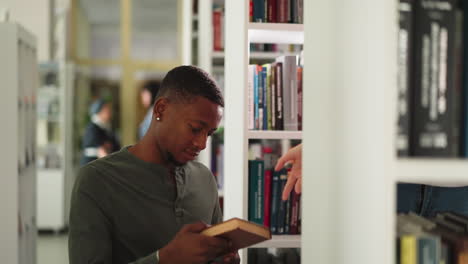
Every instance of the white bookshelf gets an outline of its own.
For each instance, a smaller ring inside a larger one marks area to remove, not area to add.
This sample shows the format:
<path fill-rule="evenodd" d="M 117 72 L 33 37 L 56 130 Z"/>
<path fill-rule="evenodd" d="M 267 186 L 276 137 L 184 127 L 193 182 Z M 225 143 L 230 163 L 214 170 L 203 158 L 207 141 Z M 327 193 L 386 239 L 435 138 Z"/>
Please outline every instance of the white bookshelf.
<path fill-rule="evenodd" d="M 395 264 L 395 248 L 396 184 L 399 173 L 413 172 L 414 167 L 424 165 L 411 161 L 406 169 L 398 162 L 395 154 L 397 75 L 397 34 L 398 28 L 397 1 L 377 0 L 354 0 L 346 1 L 330 0 L 326 1 L 304 1 L 305 64 L 303 75 L 304 92 L 303 159 L 302 263 Z"/>
<path fill-rule="evenodd" d="M 36 38 L 16 23 L 2 22 L 0 26 L 0 55 L 2 59 L 0 63 L 0 78 L 2 82 L 2 96 L 0 96 L 0 122 L 2 126 L 0 158 L 2 173 L 0 188 L 0 210 L 2 217 L 0 228 L 0 259 L 5 263 L 36 264 L 36 178 L 35 158 L 36 124 L 36 90 L 38 83 Z"/>
<path fill-rule="evenodd" d="M 249 130 L 246 135 L 248 139 L 302 139 L 302 131 L 278 131 L 258 130 Z"/>
<path fill-rule="evenodd" d="M 56 231 L 60 231 L 66 228 L 68 224 L 69 200 L 74 179 L 72 156 L 72 139 L 73 83 L 74 71 L 71 65 L 68 65 L 64 62 L 50 62 L 48 63 L 41 63 L 39 67 L 41 82 L 38 90 L 37 147 L 37 226 L 39 230 Z M 47 83 L 45 75 L 56 76 Z"/>
<path fill-rule="evenodd" d="M 303 44 L 304 37 L 302 25 L 263 23 L 248 23 L 249 1 L 243 1 L 226 1 L 226 16 L 225 77 L 226 84 L 225 93 L 226 106 L 225 111 L 225 179 L 224 202 L 224 218 L 240 217 L 248 220 L 248 151 L 249 139 L 303 139 L 302 131 L 276 131 L 248 130 L 247 87 L 247 67 L 252 54 L 249 54 L 249 43 L 272 43 Z M 301 247 L 301 235 L 274 235 L 271 239 L 254 247 L 271 247 L 275 248 L 290 247 Z M 241 255 L 242 263 L 247 263 L 247 250 L 242 250 Z"/>
<path fill-rule="evenodd" d="M 399 159 L 397 162 L 397 179 L 399 182 L 416 183 L 448 187 L 467 186 L 468 184 L 468 161 L 465 159 L 424 159 L 420 158 L 414 159 L 409 158 L 407 159 Z"/>
<path fill-rule="evenodd" d="M 301 246 L 301 235 L 273 235 L 271 240 L 270 240 L 254 245 L 253 248 L 300 248 Z"/>
<path fill-rule="evenodd" d="M 280 56 L 287 55 L 285 56 L 292 55 L 300 55 L 299 52 L 278 52 L 258 51 L 253 51 L 255 52 L 250 52 L 250 57 L 251 59 L 264 60 L 273 60 Z M 225 56 L 224 52 L 220 51 L 213 51 L 212 54 L 213 59 L 215 59 L 224 60 Z"/>
<path fill-rule="evenodd" d="M 266 43 L 289 44 L 304 44 L 304 26 L 301 24 L 272 23 L 248 23 L 248 35 L 250 43 Z"/>

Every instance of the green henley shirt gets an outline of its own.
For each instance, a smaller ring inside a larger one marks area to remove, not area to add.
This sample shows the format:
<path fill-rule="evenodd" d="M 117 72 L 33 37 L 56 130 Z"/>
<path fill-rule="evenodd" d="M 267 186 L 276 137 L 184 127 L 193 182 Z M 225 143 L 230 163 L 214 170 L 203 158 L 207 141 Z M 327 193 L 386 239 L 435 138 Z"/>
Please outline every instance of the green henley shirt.
<path fill-rule="evenodd" d="M 221 211 L 219 205 L 216 182 L 211 172 L 203 165 L 197 162 L 190 162 L 183 166 L 176 168 L 175 175 L 175 184 L 170 178 L 168 170 L 160 165 L 146 162 L 136 157 L 125 147 L 120 151 L 86 165 L 80 169 L 73 190 L 71 203 L 69 241 L 69 254 L 70 264 L 157 264 L 155 252 L 170 242 L 183 225 L 201 221 L 210 224 L 216 224 L 222 220 Z"/>

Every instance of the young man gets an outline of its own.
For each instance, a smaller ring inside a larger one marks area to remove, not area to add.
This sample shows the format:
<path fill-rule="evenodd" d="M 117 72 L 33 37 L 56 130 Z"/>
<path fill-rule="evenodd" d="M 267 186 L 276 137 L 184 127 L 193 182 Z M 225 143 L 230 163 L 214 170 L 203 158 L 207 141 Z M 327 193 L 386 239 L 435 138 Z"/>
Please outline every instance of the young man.
<path fill-rule="evenodd" d="M 201 164 L 193 161 L 201 150 L 205 149 L 207 137 L 216 130 L 221 118 L 221 113 L 224 102 L 219 89 L 213 80 L 203 71 L 193 66 L 180 66 L 170 71 L 163 80 L 153 110 L 153 117 L 149 130 L 137 144 L 123 149 L 116 153 L 95 161 L 80 169 L 72 196 L 70 219 L 69 246 L 70 264 L 85 264 L 101 263 L 105 264 L 136 263 L 146 264 L 187 263 L 206 263 L 215 259 L 220 263 L 239 263 L 238 255 L 230 250 L 229 241 L 199 234 L 210 224 L 216 224 L 222 220 L 218 199 L 215 179 L 209 170 Z"/>

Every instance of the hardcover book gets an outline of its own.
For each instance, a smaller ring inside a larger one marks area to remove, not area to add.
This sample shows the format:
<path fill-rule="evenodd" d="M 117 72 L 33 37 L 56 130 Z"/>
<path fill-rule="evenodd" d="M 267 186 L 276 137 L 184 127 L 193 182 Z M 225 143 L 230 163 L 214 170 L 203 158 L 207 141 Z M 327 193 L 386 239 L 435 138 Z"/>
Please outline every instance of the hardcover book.
<path fill-rule="evenodd" d="M 201 232 L 201 234 L 209 236 L 217 237 L 221 237 L 230 240 L 232 243 L 234 250 L 240 249 L 271 239 L 271 234 L 269 229 L 261 225 L 256 224 L 248 221 L 237 218 L 233 218 L 228 220 L 210 227 Z"/>

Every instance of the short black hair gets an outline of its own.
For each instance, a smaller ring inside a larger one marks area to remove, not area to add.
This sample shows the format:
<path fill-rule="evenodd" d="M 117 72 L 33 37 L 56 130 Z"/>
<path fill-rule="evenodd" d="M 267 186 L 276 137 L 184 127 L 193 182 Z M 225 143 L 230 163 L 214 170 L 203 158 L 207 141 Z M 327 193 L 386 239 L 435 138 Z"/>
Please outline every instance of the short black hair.
<path fill-rule="evenodd" d="M 197 96 L 203 97 L 224 108 L 224 100 L 221 92 L 215 81 L 203 70 L 195 66 L 178 66 L 168 72 L 162 81 L 161 86 L 157 95 L 156 99 L 162 97 L 166 97 L 180 101 L 192 101 Z"/>
<path fill-rule="evenodd" d="M 142 87 L 142 91 L 148 91 L 151 95 L 151 100 L 150 105 L 153 105 L 155 101 L 157 95 L 160 88 L 161 81 L 159 80 L 149 80 L 145 82 Z"/>

